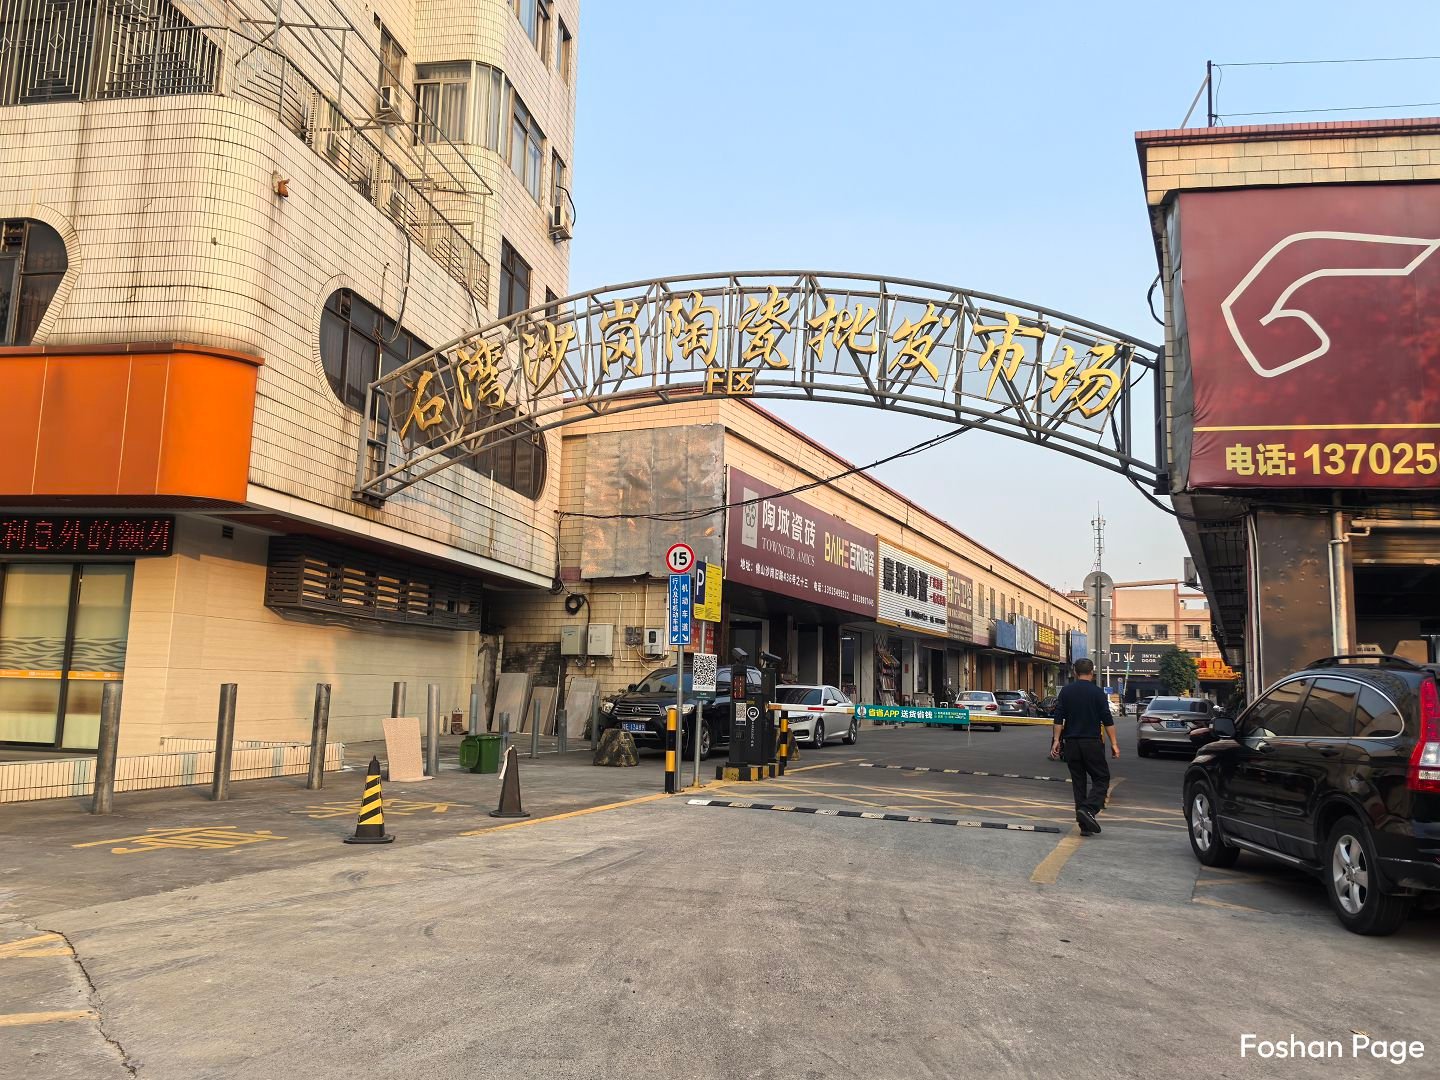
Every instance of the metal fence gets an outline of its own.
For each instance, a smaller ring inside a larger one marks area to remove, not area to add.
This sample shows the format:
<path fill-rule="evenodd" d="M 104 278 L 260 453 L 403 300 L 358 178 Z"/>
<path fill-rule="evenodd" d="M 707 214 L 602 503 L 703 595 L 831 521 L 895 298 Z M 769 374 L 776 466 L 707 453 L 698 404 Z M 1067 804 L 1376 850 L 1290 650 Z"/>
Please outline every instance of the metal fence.
<path fill-rule="evenodd" d="M 435 134 L 436 126 L 401 80 L 330 0 L 273 0 L 6 0 L 0 6 L 0 106 L 213 94 L 242 98 L 262 107 L 332 166 L 351 186 L 386 215 L 482 303 L 488 302 L 489 268 L 483 256 L 483 216 L 478 201 L 493 194 L 459 148 Z M 434 196 L 448 196 L 456 207 L 474 207 L 469 221 L 441 209 Z"/>

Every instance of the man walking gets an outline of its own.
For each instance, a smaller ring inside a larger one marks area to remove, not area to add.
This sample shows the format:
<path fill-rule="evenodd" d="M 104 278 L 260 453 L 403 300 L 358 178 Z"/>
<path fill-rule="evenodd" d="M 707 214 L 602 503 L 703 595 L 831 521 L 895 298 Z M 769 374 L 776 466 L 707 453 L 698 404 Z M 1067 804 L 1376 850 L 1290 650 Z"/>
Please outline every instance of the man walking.
<path fill-rule="evenodd" d="M 1119 758 L 1119 747 L 1106 695 L 1094 682 L 1094 664 L 1089 658 L 1082 658 L 1073 665 L 1077 679 L 1060 690 L 1053 714 L 1052 757 L 1059 751 L 1063 737 L 1064 756 L 1071 774 L 1077 821 L 1084 836 L 1102 832 L 1096 816 L 1105 805 L 1111 773 L 1104 755 L 1102 735 L 1108 735 L 1113 757 Z"/>

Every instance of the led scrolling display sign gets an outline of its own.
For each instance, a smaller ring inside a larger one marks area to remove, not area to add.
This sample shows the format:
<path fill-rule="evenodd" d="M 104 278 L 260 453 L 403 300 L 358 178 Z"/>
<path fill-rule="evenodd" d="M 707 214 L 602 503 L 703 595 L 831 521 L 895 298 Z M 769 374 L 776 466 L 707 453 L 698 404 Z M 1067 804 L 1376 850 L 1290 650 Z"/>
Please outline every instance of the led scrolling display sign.
<path fill-rule="evenodd" d="M 99 516 L 57 515 L 0 515 L 0 555 L 113 557 L 168 556 L 173 550 L 174 518 L 170 516 Z"/>
<path fill-rule="evenodd" d="M 1004 432 L 1149 481 L 1156 472 L 1131 446 L 1130 389 L 1156 364 L 1154 347 L 1048 309 L 929 283 L 814 272 L 755 272 L 644 281 L 581 294 L 513 315 L 442 346 L 369 385 L 355 496 L 376 502 L 449 466 L 464 454 L 606 413 L 653 406 L 685 397 L 793 398 L 865 405 Z"/>

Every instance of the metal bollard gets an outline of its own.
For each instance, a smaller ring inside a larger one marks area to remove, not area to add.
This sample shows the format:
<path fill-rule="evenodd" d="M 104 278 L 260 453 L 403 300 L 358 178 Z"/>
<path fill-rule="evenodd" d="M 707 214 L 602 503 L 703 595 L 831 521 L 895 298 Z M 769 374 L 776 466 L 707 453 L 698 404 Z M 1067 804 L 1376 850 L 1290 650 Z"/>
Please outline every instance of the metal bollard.
<path fill-rule="evenodd" d="M 678 791 L 678 709 L 674 706 L 666 706 L 666 713 L 664 793 L 673 794 Z"/>
<path fill-rule="evenodd" d="M 95 772 L 94 792 L 91 813 L 96 814 L 109 814 L 112 810 L 118 748 L 121 684 L 117 682 L 106 682 L 102 689 L 99 732 Z"/>
<path fill-rule="evenodd" d="M 541 704 L 537 699 L 533 704 L 531 728 L 531 739 L 530 756 L 532 760 L 538 757 L 540 731 L 541 723 Z"/>
<path fill-rule="evenodd" d="M 779 720 L 778 751 L 778 772 L 781 777 L 785 775 L 788 763 L 790 736 L 788 714 L 782 711 Z"/>
<path fill-rule="evenodd" d="M 557 753 L 564 754 L 568 752 L 568 722 L 567 713 L 562 702 L 557 701 L 556 720 Z"/>
<path fill-rule="evenodd" d="M 476 735 L 481 734 L 479 711 L 479 693 L 478 688 L 472 685 L 469 702 L 469 734 Z"/>
<path fill-rule="evenodd" d="M 309 768 L 306 787 L 310 790 L 319 790 L 323 788 L 325 761 L 331 694 L 331 683 L 316 683 Z"/>
<path fill-rule="evenodd" d="M 392 695 L 391 718 L 404 716 L 406 710 L 407 686 L 406 682 L 395 681 L 392 688 Z"/>
<path fill-rule="evenodd" d="M 221 685 L 218 711 L 216 745 L 211 801 L 224 801 L 228 798 L 233 748 L 237 687 L 234 682 Z"/>
<path fill-rule="evenodd" d="M 427 776 L 437 776 L 439 769 L 439 684 L 428 684 L 427 689 L 426 720 L 426 749 L 425 772 Z"/>
<path fill-rule="evenodd" d="M 498 722 L 502 741 L 500 750 L 502 758 L 508 751 L 510 744 L 510 713 L 507 711 L 498 713 Z"/>

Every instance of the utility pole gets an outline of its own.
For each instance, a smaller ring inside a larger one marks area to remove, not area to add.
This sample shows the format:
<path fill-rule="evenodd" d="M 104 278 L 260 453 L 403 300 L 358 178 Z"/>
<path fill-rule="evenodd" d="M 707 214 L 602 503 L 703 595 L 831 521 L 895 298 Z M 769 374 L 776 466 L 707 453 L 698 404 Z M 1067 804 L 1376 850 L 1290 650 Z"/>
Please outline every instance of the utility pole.
<path fill-rule="evenodd" d="M 1108 636 L 1102 633 L 1108 621 L 1103 607 L 1106 597 L 1100 583 L 1104 581 L 1103 573 L 1104 533 L 1106 522 L 1101 513 L 1100 506 L 1097 502 L 1096 516 L 1092 519 L 1095 552 L 1093 574 L 1096 579 L 1096 599 L 1097 625 L 1103 630 L 1099 637 L 1103 640 L 1097 641 L 1096 647 L 1102 649 L 1104 654 L 1104 686 L 1110 686 L 1110 652 Z"/>

